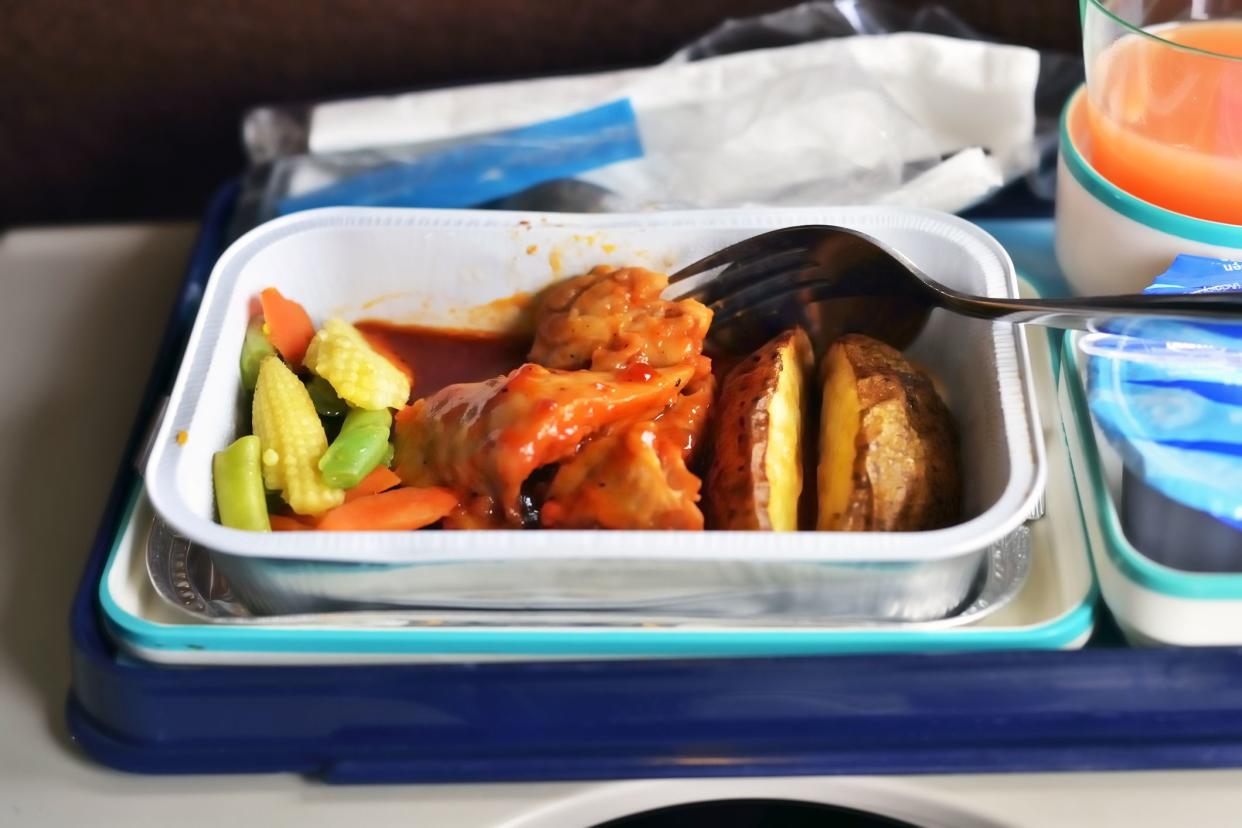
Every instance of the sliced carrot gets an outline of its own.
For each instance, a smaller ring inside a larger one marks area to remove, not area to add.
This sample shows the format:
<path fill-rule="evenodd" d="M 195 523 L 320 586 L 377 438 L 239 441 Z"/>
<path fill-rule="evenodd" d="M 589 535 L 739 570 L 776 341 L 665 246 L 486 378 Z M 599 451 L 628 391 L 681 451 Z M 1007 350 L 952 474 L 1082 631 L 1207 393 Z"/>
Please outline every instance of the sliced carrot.
<path fill-rule="evenodd" d="M 347 503 L 360 498 L 386 491 L 400 485 L 402 481 L 392 470 L 385 466 L 379 465 L 354 487 L 346 490 L 345 499 Z"/>
<path fill-rule="evenodd" d="M 394 415 L 394 423 L 400 423 L 414 418 L 419 410 L 421 410 L 421 400 L 416 400 L 415 403 L 408 404 L 399 409 L 395 410 Z"/>
<path fill-rule="evenodd" d="M 275 288 L 269 286 L 259 294 L 267 334 L 272 344 L 287 363 L 296 368 L 301 365 L 307 349 L 315 334 L 314 327 L 305 309 L 298 303 L 285 297 Z"/>
<path fill-rule="evenodd" d="M 385 358 L 407 377 L 412 389 L 415 384 L 415 372 L 412 366 L 395 350 L 387 336 L 380 332 L 366 328 L 359 328 L 359 332 L 375 351 Z"/>
<path fill-rule="evenodd" d="M 302 531 L 311 530 L 315 528 L 314 524 L 291 516 L 275 514 L 271 514 L 269 518 L 271 529 L 274 531 Z"/>
<path fill-rule="evenodd" d="M 458 496 L 450 490 L 437 487 L 403 487 L 359 498 L 328 511 L 319 520 L 318 529 L 329 531 L 393 531 L 418 529 L 440 520 L 455 508 L 459 501 Z"/>

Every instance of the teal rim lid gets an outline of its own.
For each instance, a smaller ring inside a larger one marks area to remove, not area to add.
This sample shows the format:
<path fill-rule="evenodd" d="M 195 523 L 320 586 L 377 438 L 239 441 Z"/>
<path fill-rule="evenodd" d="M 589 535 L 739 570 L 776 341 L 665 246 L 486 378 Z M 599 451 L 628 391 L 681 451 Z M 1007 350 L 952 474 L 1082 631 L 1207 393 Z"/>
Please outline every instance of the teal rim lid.
<path fill-rule="evenodd" d="M 1096 498 L 1106 554 L 1124 577 L 1146 589 L 1175 597 L 1198 600 L 1242 600 L 1242 573 L 1211 573 L 1189 572 L 1172 568 L 1149 559 L 1133 546 L 1125 535 L 1114 500 L 1104 478 L 1097 442 L 1078 363 L 1076 336 L 1066 336 L 1063 341 L 1062 376 L 1067 384 L 1074 418 L 1087 466 L 1085 478 L 1075 468 L 1075 475 L 1080 487 L 1080 496 Z"/>
<path fill-rule="evenodd" d="M 1191 217 L 1165 209 L 1128 193 L 1101 176 L 1080 153 L 1072 141 L 1068 126 L 1069 113 L 1074 104 L 1086 92 L 1084 84 L 1071 96 L 1062 111 L 1060 123 L 1060 150 L 1066 166 L 1075 180 L 1095 198 L 1116 212 L 1141 224 L 1166 233 L 1197 242 L 1242 250 L 1242 226 Z"/>

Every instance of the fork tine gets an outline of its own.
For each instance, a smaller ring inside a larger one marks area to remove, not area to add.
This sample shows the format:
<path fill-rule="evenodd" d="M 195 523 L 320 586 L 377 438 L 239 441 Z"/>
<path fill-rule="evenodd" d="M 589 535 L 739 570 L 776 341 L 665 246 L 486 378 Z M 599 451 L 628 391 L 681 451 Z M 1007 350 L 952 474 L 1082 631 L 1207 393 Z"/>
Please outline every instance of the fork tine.
<path fill-rule="evenodd" d="M 802 308 L 831 299 L 865 299 L 873 297 L 889 297 L 889 293 L 881 287 L 875 290 L 861 291 L 852 286 L 842 286 L 838 281 L 817 277 L 817 267 L 810 267 L 799 271 L 772 278 L 761 284 L 750 286 L 721 298 L 711 305 L 713 312 L 713 325 L 726 325 L 746 313 L 763 310 L 796 296 L 798 306 Z"/>
<path fill-rule="evenodd" d="M 673 298 L 693 297 L 707 304 L 715 314 L 708 336 L 715 353 L 742 353 L 795 324 L 806 329 L 818 349 L 848 331 L 864 332 L 902 348 L 921 331 L 933 307 L 942 302 L 947 291 L 934 286 L 911 263 L 879 241 L 859 231 L 831 225 L 804 225 L 771 231 L 744 240 L 693 263 L 670 277 L 670 285 L 691 278 Z"/>
<path fill-rule="evenodd" d="M 778 252 L 771 252 L 744 260 L 734 261 L 713 277 L 697 284 L 677 299 L 692 298 L 709 305 L 749 285 L 760 284 L 789 272 L 803 269 L 808 263 L 808 254 L 806 249 L 791 249 Z"/>
<path fill-rule="evenodd" d="M 923 327 L 929 308 L 907 298 L 893 296 L 881 287 L 872 291 L 862 291 L 834 280 L 816 276 L 813 267 L 786 277 L 777 277 L 725 296 L 711 306 L 714 314 L 708 336 L 714 348 L 724 353 L 745 351 L 758 346 L 777 334 L 795 325 L 802 326 L 810 335 L 817 350 L 825 347 L 834 339 L 847 331 L 865 333 L 901 347 L 913 339 Z"/>
<path fill-rule="evenodd" d="M 742 272 L 735 278 L 726 278 L 732 269 L 727 270 L 708 283 L 689 293 L 710 295 L 710 300 L 702 299 L 715 313 L 714 319 L 724 321 L 741 311 L 806 290 L 800 300 L 815 302 L 838 298 L 856 298 L 893 295 L 888 283 L 879 279 L 869 282 L 842 282 L 831 274 L 819 260 L 788 257 L 784 254 L 777 254 Z"/>
<path fill-rule="evenodd" d="M 792 267 L 771 270 L 763 274 L 761 279 L 748 279 L 738 282 L 735 289 L 720 292 L 709 302 L 704 302 L 713 310 L 714 318 L 728 318 L 739 309 L 751 307 L 784 297 L 801 289 L 828 283 L 821 277 L 821 268 L 817 263 L 811 262 Z"/>
<path fill-rule="evenodd" d="M 814 278 L 812 269 L 808 268 L 795 274 L 788 279 L 775 278 L 759 285 L 754 285 L 721 298 L 711 305 L 713 312 L 713 326 L 726 325 L 743 314 L 760 311 L 798 294 L 800 304 L 808 304 L 839 296 L 840 290 L 838 285 L 827 280 Z M 851 292 L 850 297 L 857 296 L 857 292 Z"/>
<path fill-rule="evenodd" d="M 725 353 L 743 353 L 795 325 L 803 327 L 811 336 L 817 350 L 826 346 L 840 332 L 833 332 L 825 339 L 819 317 L 821 300 L 838 295 L 840 288 L 835 283 L 812 276 L 813 268 L 807 268 L 782 282 L 778 279 L 750 287 L 723 297 L 711 306 L 715 314 L 708 335 L 713 349 Z"/>
<path fill-rule="evenodd" d="M 807 249 L 821 239 L 825 232 L 835 229 L 825 225 L 805 225 L 769 231 L 732 244 L 681 269 L 669 277 L 670 285 L 728 264 L 766 257 L 771 252 L 798 249 Z"/>

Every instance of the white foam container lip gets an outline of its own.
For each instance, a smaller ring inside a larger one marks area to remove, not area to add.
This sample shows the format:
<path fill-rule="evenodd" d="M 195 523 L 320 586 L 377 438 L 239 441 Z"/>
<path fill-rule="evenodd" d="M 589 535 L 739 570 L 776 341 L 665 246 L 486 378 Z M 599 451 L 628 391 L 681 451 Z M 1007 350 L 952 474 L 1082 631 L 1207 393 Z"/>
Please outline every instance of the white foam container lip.
<path fill-rule="evenodd" d="M 967 596 L 987 549 L 1023 523 L 1043 490 L 1045 463 L 1024 341 L 1016 327 L 935 313 L 906 354 L 937 377 L 959 427 L 964 478 L 964 521 L 948 528 L 910 533 L 536 531 L 256 533 L 225 528 L 214 521 L 211 456 L 245 431 L 237 363 L 253 297 L 270 285 L 304 304 L 317 324 L 331 316 L 453 327 L 504 327 L 503 300 L 599 264 L 638 265 L 669 271 L 750 235 L 785 226 L 829 223 L 859 230 L 885 242 L 951 288 L 992 296 L 1017 296 L 1017 281 L 1007 254 L 992 238 L 966 221 L 933 211 L 887 207 L 836 208 L 751 209 L 596 215 L 350 208 L 309 211 L 269 222 L 239 239 L 222 255 L 212 274 L 144 474 L 154 508 L 176 531 L 212 550 L 237 592 L 261 611 L 302 611 L 345 602 L 462 607 L 608 608 L 714 615 L 876 616 L 918 621 L 945 615 Z"/>

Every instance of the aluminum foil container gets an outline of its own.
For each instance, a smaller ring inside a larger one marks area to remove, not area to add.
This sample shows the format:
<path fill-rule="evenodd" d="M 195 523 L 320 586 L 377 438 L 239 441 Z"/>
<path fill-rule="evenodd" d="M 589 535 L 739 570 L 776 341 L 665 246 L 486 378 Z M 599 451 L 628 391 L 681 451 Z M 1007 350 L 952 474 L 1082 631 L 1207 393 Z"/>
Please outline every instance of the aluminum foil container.
<path fill-rule="evenodd" d="M 147 488 L 156 511 L 176 532 L 209 549 L 241 599 L 258 611 L 292 613 L 346 606 L 395 606 L 498 611 L 533 610 L 777 619 L 871 618 L 916 621 L 945 617 L 967 600 L 988 551 L 1022 524 L 1042 493 L 1045 464 L 1024 342 L 1019 329 L 935 312 L 907 354 L 935 375 L 959 426 L 964 474 L 964 520 L 948 529 L 908 533 L 538 531 L 298 533 L 252 533 L 221 527 L 214 520 L 210 457 L 242 431 L 238 359 L 252 296 L 270 285 L 301 301 L 316 320 L 335 315 L 423 325 L 507 330 L 521 323 L 520 304 L 506 300 L 603 263 L 670 270 L 745 237 L 782 226 L 833 224 L 856 228 L 890 244 L 949 287 L 990 296 L 1017 296 L 1013 267 L 1002 248 L 978 228 L 952 216 L 912 208 L 854 208 L 723 210 L 623 215 L 532 214 L 496 212 L 336 208 L 301 213 L 265 224 L 240 239 L 222 256 L 209 280 L 181 369 L 146 465 Z"/>

